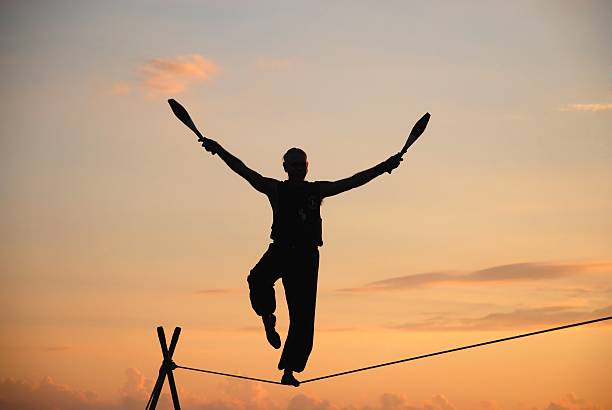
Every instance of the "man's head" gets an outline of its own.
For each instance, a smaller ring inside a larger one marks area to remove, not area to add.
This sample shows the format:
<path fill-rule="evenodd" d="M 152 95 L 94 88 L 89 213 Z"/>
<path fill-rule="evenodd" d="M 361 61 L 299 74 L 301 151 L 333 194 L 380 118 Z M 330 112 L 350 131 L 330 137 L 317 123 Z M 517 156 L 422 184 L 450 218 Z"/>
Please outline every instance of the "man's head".
<path fill-rule="evenodd" d="M 308 165 L 306 153 L 302 150 L 298 148 L 291 148 L 283 155 L 283 169 L 288 173 L 289 180 L 296 181 L 302 181 L 305 179 L 308 169 Z"/>

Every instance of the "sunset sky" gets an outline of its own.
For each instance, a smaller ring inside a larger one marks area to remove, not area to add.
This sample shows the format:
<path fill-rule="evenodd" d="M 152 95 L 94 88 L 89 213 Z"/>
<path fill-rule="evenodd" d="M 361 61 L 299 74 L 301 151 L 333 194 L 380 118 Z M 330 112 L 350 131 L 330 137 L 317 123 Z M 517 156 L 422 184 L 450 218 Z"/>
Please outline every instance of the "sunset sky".
<path fill-rule="evenodd" d="M 183 327 L 175 356 L 177 364 L 276 380 L 279 352 L 271 348 L 249 303 L 246 277 L 268 245 L 272 213 L 267 199 L 198 145 L 194 135 L 172 115 L 166 100 L 173 97 L 184 104 L 201 130 L 263 175 L 283 180 L 282 155 L 291 146 L 301 147 L 309 154 L 309 180 L 337 180 L 379 163 L 400 150 L 414 122 L 428 111 L 432 116 L 427 131 L 407 153 L 400 168 L 359 189 L 324 200 L 315 346 L 302 379 L 612 314 L 612 4 L 608 1 L 541 0 L 527 1 L 148 1 L 5 1 L 0 7 L 0 133 L 0 241 L 0 409 L 111 410 L 144 408 L 161 361 L 155 326 Z M 303 385 L 299 388 L 259 384 L 180 370 L 175 371 L 183 408 L 238 410 L 577 410 L 612 409 L 612 321 L 595 324 Z M 281 283 L 277 283 L 279 330 L 284 338 L 289 323 Z M 159 409 L 172 408 L 165 389 Z"/>

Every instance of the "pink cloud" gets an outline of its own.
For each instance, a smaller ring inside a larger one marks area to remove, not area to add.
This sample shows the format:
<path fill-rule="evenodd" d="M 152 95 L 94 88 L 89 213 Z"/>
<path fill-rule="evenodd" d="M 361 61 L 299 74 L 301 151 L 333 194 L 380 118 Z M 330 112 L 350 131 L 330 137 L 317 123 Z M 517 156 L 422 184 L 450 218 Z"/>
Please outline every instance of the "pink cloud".
<path fill-rule="evenodd" d="M 586 273 L 604 271 L 612 271 L 612 261 L 595 261 L 582 263 L 568 264 L 540 263 L 519 263 L 495 266 L 462 274 L 446 272 L 432 272 L 401 276 L 374 282 L 355 288 L 339 289 L 343 292 L 371 292 L 418 288 L 437 285 L 450 284 L 470 285 L 506 282 L 518 282 L 550 280 Z"/>
<path fill-rule="evenodd" d="M 164 59 L 160 58 L 147 61 L 142 69 L 144 76 L 144 85 L 148 91 L 174 94 L 182 92 L 190 85 L 199 82 L 209 81 L 213 76 L 219 72 L 219 67 L 215 62 L 198 54 L 182 56 Z"/>
<path fill-rule="evenodd" d="M 561 111 L 590 111 L 595 112 L 604 111 L 608 111 L 612 110 L 612 103 L 582 103 L 580 104 L 569 104 L 562 108 L 561 107 Z"/>
<path fill-rule="evenodd" d="M 510 312 L 494 313 L 475 318 L 457 318 L 442 316 L 432 317 L 419 322 L 406 323 L 394 328 L 409 330 L 440 331 L 472 331 L 518 329 L 528 329 L 546 326 L 551 327 L 603 317 L 612 316 L 612 305 L 591 311 L 577 310 L 573 307 L 555 306 L 538 308 L 518 309 Z M 612 325 L 611 321 L 600 322 L 601 326 Z"/>

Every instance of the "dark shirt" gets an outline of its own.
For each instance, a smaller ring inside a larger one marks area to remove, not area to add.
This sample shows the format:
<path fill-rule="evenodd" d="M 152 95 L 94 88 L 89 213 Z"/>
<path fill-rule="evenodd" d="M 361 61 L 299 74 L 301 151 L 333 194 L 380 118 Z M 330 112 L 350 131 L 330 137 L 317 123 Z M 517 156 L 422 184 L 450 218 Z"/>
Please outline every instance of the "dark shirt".
<path fill-rule="evenodd" d="M 270 238 L 276 243 L 291 245 L 303 245 L 322 246 L 322 220 L 320 214 L 320 208 L 322 200 L 320 190 L 320 184 L 316 182 L 299 182 L 279 181 L 277 185 L 277 194 L 275 198 L 269 198 L 273 209 L 273 221 Z"/>

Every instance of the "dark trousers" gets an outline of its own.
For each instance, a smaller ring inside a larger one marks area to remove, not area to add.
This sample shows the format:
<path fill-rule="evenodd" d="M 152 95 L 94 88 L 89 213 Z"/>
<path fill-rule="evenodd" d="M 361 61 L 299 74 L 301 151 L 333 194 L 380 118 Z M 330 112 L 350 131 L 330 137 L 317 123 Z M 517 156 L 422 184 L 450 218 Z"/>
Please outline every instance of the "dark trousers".
<path fill-rule="evenodd" d="M 278 368 L 300 372 L 304 369 L 313 345 L 319 254 L 317 246 L 291 246 L 272 243 L 255 267 L 251 270 L 247 280 L 249 285 L 251 306 L 259 316 L 273 314 L 276 308 L 274 285 L 277 280 L 281 278 L 285 290 L 285 294 L 288 306 L 290 323 L 288 333 L 279 363 Z"/>

